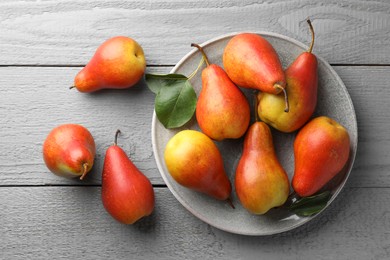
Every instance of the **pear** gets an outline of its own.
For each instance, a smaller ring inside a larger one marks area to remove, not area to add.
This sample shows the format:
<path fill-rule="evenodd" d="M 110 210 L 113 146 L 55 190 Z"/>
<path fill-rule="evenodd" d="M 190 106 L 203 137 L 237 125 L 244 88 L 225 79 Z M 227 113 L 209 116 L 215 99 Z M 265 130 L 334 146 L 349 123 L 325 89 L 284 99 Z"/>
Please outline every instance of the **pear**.
<path fill-rule="evenodd" d="M 155 200 L 154 191 L 151 183 L 147 177 L 136 167 L 123 150 L 117 144 L 117 138 L 120 131 L 118 130 L 115 136 L 115 143 L 107 149 L 104 161 L 102 176 L 102 188 L 101 195 L 103 204 L 108 213 L 115 219 L 120 222 L 126 224 L 132 224 L 134 223 L 143 217 L 150 215 L 154 210 Z"/>
<path fill-rule="evenodd" d="M 202 88 L 199 95 L 196 107 L 196 118 L 202 132 L 211 138 L 218 141 L 229 138 L 235 139 L 243 136 L 249 125 L 250 119 L 250 111 L 249 104 L 245 96 L 242 92 L 229 78 L 224 70 L 219 66 L 215 64 L 210 64 L 206 55 L 201 47 L 196 44 L 191 44 L 200 50 L 206 62 L 207 66 L 202 72 Z"/>
<path fill-rule="evenodd" d="M 283 205 L 287 199 L 289 194 L 289 183 L 288 176 L 278 160 L 274 149 L 271 131 L 267 124 L 263 122 L 255 122 L 249 128 L 245 137 L 242 155 L 238 163 L 235 176 L 235 187 L 237 195 L 241 203 L 250 213 L 257 214 L 264 214 L 272 208 Z"/>
<path fill-rule="evenodd" d="M 121 89 L 132 87 L 143 77 L 146 66 L 146 63 L 142 47 L 133 39 L 125 36 L 116 36 L 106 41 L 100 45 L 91 59 L 88 63 L 76 76 L 74 80 L 74 87 L 78 89 L 81 92 L 93 92 L 104 88 Z"/>
<path fill-rule="evenodd" d="M 285 73 L 286 74 L 289 105 L 289 113 L 284 113 L 285 101 L 282 94 L 275 95 L 264 92 L 259 92 L 257 97 L 258 99 L 258 107 L 257 111 L 260 119 L 278 130 L 287 133 L 292 132 L 302 127 L 310 118 L 313 114 L 315 110 L 317 102 L 318 74 L 318 64 L 316 56 L 312 52 L 314 41 L 314 30 L 310 21 L 311 20 L 307 20 L 312 34 L 312 41 L 308 50 L 299 55 L 287 69 Z"/>
<path fill-rule="evenodd" d="M 225 48 L 223 54 L 223 64 L 226 72 L 231 80 L 240 87 L 253 89 L 272 94 L 277 94 L 283 91 L 285 98 L 285 110 L 288 111 L 288 101 L 287 94 L 285 89 L 286 85 L 286 78 L 278 54 L 269 41 L 268 41 L 263 37 L 254 33 L 240 33 L 231 38 Z"/>
<path fill-rule="evenodd" d="M 300 129 L 294 141 L 294 156 L 295 164 L 294 175 L 292 181 L 293 188 L 298 195 L 302 197 L 310 196 L 314 194 L 318 191 L 342 170 L 348 160 L 350 151 L 350 140 L 348 132 L 346 128 L 333 119 L 326 116 L 321 116 L 313 119 Z"/>
<path fill-rule="evenodd" d="M 209 137 L 203 133 L 195 130 L 182 130 L 174 135 L 168 142 L 165 149 L 164 156 L 166 166 L 171 176 L 176 182 L 185 187 L 205 194 L 219 200 L 226 200 L 230 201 L 231 188 L 231 184 L 225 171 L 222 157 L 217 147 Z"/>
<path fill-rule="evenodd" d="M 56 127 L 50 131 L 43 144 L 43 156 L 45 164 L 50 171 L 58 176 L 72 178 L 79 177 L 81 181 L 92 168 L 94 163 L 94 159 L 96 151 L 94 139 L 90 132 L 84 126 L 77 124 L 64 124 Z"/>

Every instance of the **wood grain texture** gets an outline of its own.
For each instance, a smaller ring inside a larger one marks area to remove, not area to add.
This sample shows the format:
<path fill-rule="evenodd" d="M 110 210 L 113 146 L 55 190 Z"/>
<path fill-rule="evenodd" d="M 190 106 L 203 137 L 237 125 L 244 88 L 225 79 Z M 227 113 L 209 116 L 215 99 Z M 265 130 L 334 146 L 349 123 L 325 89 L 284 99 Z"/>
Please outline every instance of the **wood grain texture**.
<path fill-rule="evenodd" d="M 80 93 L 75 89 L 70 90 L 74 77 L 81 68 L 53 68 L 7 67 L 0 69 L 0 82 L 3 92 L 0 98 L 1 124 L 1 138 L 0 145 L 3 152 L 0 156 L 0 185 L 25 184 L 56 184 L 63 183 L 73 185 L 82 184 L 77 179 L 73 180 L 63 179 L 53 175 L 46 169 L 42 157 L 42 145 L 49 132 L 58 125 L 66 123 L 75 123 L 83 125 L 89 129 L 95 140 L 97 151 L 94 168 L 88 175 L 84 184 L 100 184 L 102 168 L 106 149 L 113 144 L 116 130 L 120 129 L 122 133 L 117 142 L 127 153 L 140 170 L 150 177 L 153 184 L 161 184 L 162 180 L 156 167 L 151 145 L 151 124 L 154 107 L 154 95 L 147 87 L 143 81 L 132 88 L 124 90 L 105 90 L 91 94 Z M 153 68 L 154 73 L 168 73 L 170 68 Z"/>
<path fill-rule="evenodd" d="M 390 2 L 386 0 L 371 1 L 337 0 L 324 1 L 294 0 L 259 1 L 251 0 L 230 0 L 202 1 L 182 0 L 129 1 L 113 0 L 60 1 L 50 0 L 1 0 L 0 6 L 0 259 L 288 259 L 390 259 L 390 140 L 389 115 L 390 89 L 386 86 L 390 80 Z M 289 36 L 308 45 L 311 38 L 305 19 L 311 17 L 316 33 L 315 53 L 331 63 L 344 82 L 352 98 L 358 120 L 359 142 L 355 164 L 345 188 L 326 210 L 307 224 L 289 232 L 265 237 L 254 237 L 235 235 L 218 230 L 202 222 L 181 206 L 164 184 L 155 164 L 151 141 L 151 124 L 155 97 L 142 82 L 133 88 L 125 90 L 107 90 L 91 94 L 84 94 L 68 89 L 81 66 L 87 63 L 99 45 L 111 36 L 126 35 L 137 40 L 144 49 L 149 67 L 146 71 L 154 73 L 168 73 L 185 54 L 192 50 L 190 42 L 200 43 L 223 34 L 240 31 L 270 31 Z M 101 173 L 105 151 L 112 143 L 117 128 L 122 130 L 119 143 L 134 162 L 155 184 L 156 206 L 154 213 L 132 226 L 125 226 L 114 221 L 103 208 L 100 197 Z M 93 170 L 83 182 L 61 178 L 50 173 L 43 163 L 41 152 L 43 141 L 51 129 L 61 123 L 81 123 L 91 131 L 97 144 L 97 154 Z"/>
<path fill-rule="evenodd" d="M 390 67 L 335 67 L 336 71 L 342 79 L 348 90 L 354 105 L 358 124 L 358 148 L 353 170 L 351 173 L 350 185 L 360 187 L 389 187 L 390 182 L 388 182 L 390 175 L 388 170 L 390 166 L 390 128 L 389 130 L 390 115 L 386 110 L 390 103 L 390 93 L 387 89 L 383 88 L 383 83 L 390 79 L 389 75 L 390 71 Z"/>
<path fill-rule="evenodd" d="M 306 259 L 315 257 L 315 259 L 341 259 L 388 259 L 390 255 L 390 215 L 387 207 L 383 207 L 390 198 L 390 189 L 357 188 L 344 190 L 328 209 L 310 222 L 294 230 L 276 235 L 264 237 L 248 237 L 227 233 L 216 229 L 199 220 L 181 206 L 166 188 L 156 188 L 156 207 L 153 214 L 132 226 L 127 226 L 117 223 L 105 212 L 100 199 L 100 187 L 0 187 L 1 209 L 0 213 L 1 223 L 0 228 L 1 238 L 0 249 L 2 259 L 218 259 L 286 259 Z"/>
<path fill-rule="evenodd" d="M 36 64 L 69 65 L 86 64 L 98 46 L 108 38 L 118 35 L 126 35 L 134 38 L 143 46 L 148 64 L 174 64 L 191 49 L 190 43 L 195 42 L 200 43 L 223 34 L 240 31 L 270 31 L 289 36 L 308 45 L 310 41 L 310 34 L 305 20 L 310 17 L 314 25 L 317 37 L 314 51 L 333 64 L 390 64 L 390 4 L 387 0 L 373 1 L 334 0 L 325 2 L 305 0 L 281 1 L 230 1 L 226 0 L 212 1 L 176 1 L 170 0 L 146 1 L 135 0 L 131 1 L 98 1 L 94 0 L 82 1 L 15 1 L 5 0 L 0 2 L 0 65 Z"/>
<path fill-rule="evenodd" d="M 67 88 L 71 85 L 74 76 L 80 68 L 30 67 L 2 67 L 0 71 L 0 83 L 3 92 L 0 97 L 1 127 L 0 149 L 5 152 L 0 153 L 0 185 L 43 185 L 64 184 L 69 185 L 100 184 L 105 150 L 112 144 L 115 131 L 118 127 L 123 133 L 119 139 L 119 143 L 138 167 L 150 178 L 153 184 L 164 184 L 155 164 L 151 140 L 151 124 L 154 105 L 154 94 L 149 91 L 143 81 L 133 88 L 125 90 L 108 90 L 90 94 L 84 94 Z M 390 132 L 388 125 L 390 114 L 386 111 L 390 98 L 390 89 L 384 87 L 383 82 L 390 82 L 390 67 L 364 67 L 335 66 L 336 71 L 347 87 L 354 104 L 358 122 L 359 138 L 358 151 L 353 170 L 347 184 L 351 187 L 390 187 L 390 149 Z M 95 138 L 97 146 L 97 154 L 94 168 L 84 182 L 60 178 L 51 174 L 46 168 L 42 160 L 41 150 L 43 141 L 52 128 L 63 123 L 78 123 L 87 127 Z M 171 67 L 147 69 L 149 73 L 168 73 Z"/>

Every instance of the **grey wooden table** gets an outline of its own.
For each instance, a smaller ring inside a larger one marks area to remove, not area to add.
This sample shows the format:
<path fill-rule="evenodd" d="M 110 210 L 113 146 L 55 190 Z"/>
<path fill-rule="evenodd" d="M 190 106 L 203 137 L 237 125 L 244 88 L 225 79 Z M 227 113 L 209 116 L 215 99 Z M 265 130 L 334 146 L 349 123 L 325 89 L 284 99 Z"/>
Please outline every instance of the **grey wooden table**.
<path fill-rule="evenodd" d="M 281 1 L 175 1 L 166 0 L 146 1 L 139 0 L 127 1 L 13 1 L 1 0 L 0 5 L 0 127 L 0 259 L 240 259 L 390 259 L 390 115 L 389 111 L 390 89 L 390 4 L 387 0 L 369 1 L 315 1 L 303 0 Z M 143 46 L 147 60 L 149 73 L 168 73 L 177 61 L 191 50 L 190 42 L 200 43 L 223 34 L 238 31 L 269 31 L 286 35 L 308 44 L 309 34 L 305 20 L 311 18 L 317 34 L 315 53 L 329 62 L 344 82 L 352 98 L 358 120 L 359 140 L 357 157 L 350 177 L 344 189 L 326 211 L 309 223 L 291 231 L 271 236 L 251 237 L 232 234 L 213 228 L 195 217 L 178 202 L 165 185 L 155 164 L 151 140 L 151 124 L 155 97 L 142 81 L 132 89 L 120 91 L 103 91 L 93 94 L 82 94 L 69 88 L 75 75 L 88 61 L 99 44 L 112 36 L 126 35 L 134 38 Z M 121 144 L 133 161 L 152 181 L 156 194 L 156 207 L 153 215 L 131 226 L 125 226 L 116 222 L 105 212 L 100 199 L 101 173 L 105 149 L 112 143 L 113 134 L 117 128 L 122 129 Z M 92 133 L 98 146 L 94 169 L 84 181 L 63 179 L 49 173 L 43 162 L 41 151 L 43 141 L 50 130 L 57 125 L 70 122 L 85 125 Z"/>

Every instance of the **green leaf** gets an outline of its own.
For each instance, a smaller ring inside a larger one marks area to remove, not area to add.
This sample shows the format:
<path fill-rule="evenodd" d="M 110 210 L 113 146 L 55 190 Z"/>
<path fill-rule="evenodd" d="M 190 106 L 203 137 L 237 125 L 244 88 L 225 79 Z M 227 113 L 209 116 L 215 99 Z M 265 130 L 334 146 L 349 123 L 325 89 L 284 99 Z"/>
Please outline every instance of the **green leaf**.
<path fill-rule="evenodd" d="M 186 81 L 187 77 L 183 75 L 179 74 L 167 74 L 163 75 L 153 74 L 145 74 L 145 80 L 148 87 L 153 93 L 158 94 L 158 93 L 162 87 L 170 85 L 175 84 L 179 81 Z"/>
<path fill-rule="evenodd" d="M 306 197 L 299 199 L 291 204 L 288 208 L 296 214 L 298 215 L 305 216 L 310 216 L 319 212 L 327 205 L 327 203 L 331 197 L 331 193 L 330 191 L 326 191 L 317 195 L 309 196 L 311 197 Z"/>
<path fill-rule="evenodd" d="M 315 214 L 321 211 L 327 204 L 328 203 L 325 202 L 317 204 L 309 206 L 308 206 L 301 208 L 296 208 L 292 210 L 296 215 L 303 216 L 310 216 Z"/>
<path fill-rule="evenodd" d="M 162 124 L 167 128 L 176 128 L 182 126 L 189 121 L 192 117 L 195 111 L 197 98 L 194 90 L 191 84 L 188 80 L 183 80 L 179 79 L 174 81 L 170 80 L 169 84 L 166 84 L 161 87 L 156 97 L 155 102 L 155 109 L 157 117 Z"/>

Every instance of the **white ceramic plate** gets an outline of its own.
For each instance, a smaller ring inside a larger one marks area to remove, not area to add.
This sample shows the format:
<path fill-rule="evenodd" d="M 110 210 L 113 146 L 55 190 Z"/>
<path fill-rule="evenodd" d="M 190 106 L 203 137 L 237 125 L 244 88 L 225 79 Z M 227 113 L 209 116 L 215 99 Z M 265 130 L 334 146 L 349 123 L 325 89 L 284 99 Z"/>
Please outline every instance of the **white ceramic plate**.
<path fill-rule="evenodd" d="M 290 230 L 310 221 L 313 217 L 300 217 L 290 212 L 283 207 L 272 209 L 264 215 L 259 216 L 250 214 L 241 206 L 234 189 L 234 173 L 242 151 L 242 139 L 216 142 L 224 159 L 225 169 L 232 182 L 232 201 L 237 208 L 233 209 L 227 204 L 181 186 L 174 181 L 167 170 L 164 160 L 164 152 L 167 141 L 177 132 L 184 129 L 199 129 L 195 119 L 180 129 L 168 130 L 160 123 L 154 112 L 152 124 L 152 139 L 153 149 L 157 165 L 162 177 L 170 190 L 181 204 L 201 220 L 219 229 L 238 234 L 253 235 L 270 235 Z M 328 204 L 332 202 L 343 187 L 350 173 L 354 160 L 357 147 L 357 126 L 355 113 L 352 102 L 345 86 L 339 77 L 327 62 L 317 56 L 319 77 L 318 92 L 318 103 L 314 116 L 325 115 L 334 119 L 346 127 L 350 135 L 351 143 L 351 151 L 349 160 L 345 168 L 329 185 L 333 195 Z M 300 54 L 308 49 L 305 45 L 291 38 L 274 33 L 264 32 L 255 32 L 266 38 L 274 47 L 278 53 L 284 69 Z M 287 134 L 272 130 L 275 148 L 279 159 L 288 174 L 291 182 L 294 168 L 293 143 L 296 133 Z M 222 66 L 222 55 L 227 42 L 237 33 L 233 33 L 213 39 L 202 44 L 210 62 Z M 188 76 L 196 69 L 201 58 L 200 52 L 194 49 L 181 59 L 176 66 L 172 69 L 171 73 L 178 73 Z M 199 94 L 201 87 L 201 70 L 191 81 L 195 90 Z M 243 89 L 249 100 L 253 103 L 253 91 Z"/>

